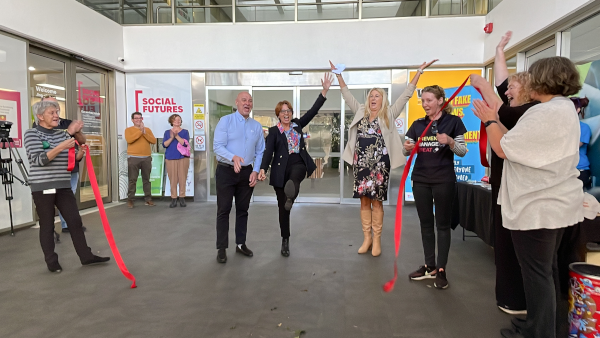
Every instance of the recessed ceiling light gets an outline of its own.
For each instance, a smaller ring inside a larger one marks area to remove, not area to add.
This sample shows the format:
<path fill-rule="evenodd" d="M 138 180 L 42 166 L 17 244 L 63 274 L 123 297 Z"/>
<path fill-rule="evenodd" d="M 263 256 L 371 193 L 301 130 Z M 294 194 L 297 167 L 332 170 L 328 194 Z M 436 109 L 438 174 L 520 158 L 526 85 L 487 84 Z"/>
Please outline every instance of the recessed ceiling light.
<path fill-rule="evenodd" d="M 35 71 L 36 69 L 32 66 L 31 66 L 27 68 L 31 71 Z"/>
<path fill-rule="evenodd" d="M 65 90 L 65 88 L 60 86 L 53 85 L 44 83 L 45 84 L 39 84 L 39 86 L 41 86 L 54 89 L 61 90 Z"/>
<path fill-rule="evenodd" d="M 58 97 L 55 98 L 59 101 L 66 101 L 65 98 L 61 97 L 56 96 Z"/>

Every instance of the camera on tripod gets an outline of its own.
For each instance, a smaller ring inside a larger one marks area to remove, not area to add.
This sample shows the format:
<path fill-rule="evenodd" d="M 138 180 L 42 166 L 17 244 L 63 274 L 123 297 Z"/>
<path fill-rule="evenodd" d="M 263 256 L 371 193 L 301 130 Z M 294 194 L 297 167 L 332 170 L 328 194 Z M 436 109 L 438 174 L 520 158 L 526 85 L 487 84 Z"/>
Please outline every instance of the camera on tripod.
<path fill-rule="evenodd" d="M 5 139 L 9 138 L 10 130 L 13 124 L 12 122 L 6 121 L 0 121 L 0 139 Z"/>

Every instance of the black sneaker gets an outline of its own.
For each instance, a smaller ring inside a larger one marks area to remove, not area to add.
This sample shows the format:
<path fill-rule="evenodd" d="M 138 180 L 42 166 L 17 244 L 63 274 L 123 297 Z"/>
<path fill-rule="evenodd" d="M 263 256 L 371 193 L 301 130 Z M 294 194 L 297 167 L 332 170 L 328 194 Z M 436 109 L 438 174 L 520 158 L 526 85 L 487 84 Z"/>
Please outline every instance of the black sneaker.
<path fill-rule="evenodd" d="M 87 266 L 94 265 L 107 262 L 110 260 L 110 257 L 102 257 L 94 255 L 93 258 L 85 262 L 82 262 L 82 265 Z"/>
<path fill-rule="evenodd" d="M 58 262 L 55 264 L 49 265 L 47 266 L 49 271 L 53 273 L 58 273 L 62 272 L 62 268 Z"/>
<path fill-rule="evenodd" d="M 409 278 L 412 280 L 419 280 L 435 278 L 436 274 L 436 268 L 434 267 L 420 266 L 419 269 L 409 274 Z"/>
<path fill-rule="evenodd" d="M 236 252 L 239 253 L 240 253 L 246 256 L 251 257 L 253 256 L 253 252 L 244 244 L 242 244 L 241 247 L 238 245 L 236 245 Z"/>
<path fill-rule="evenodd" d="M 70 233 L 70 231 L 68 227 L 66 228 L 62 228 L 62 233 Z M 85 232 L 87 230 L 85 226 L 82 226 L 82 230 Z"/>
<path fill-rule="evenodd" d="M 220 263 L 226 263 L 227 261 L 226 249 L 222 248 L 223 249 L 218 249 L 217 261 Z"/>
<path fill-rule="evenodd" d="M 449 285 L 446 277 L 446 273 L 445 270 L 439 270 L 435 276 L 435 279 L 434 286 L 439 289 L 444 289 L 448 288 Z"/>

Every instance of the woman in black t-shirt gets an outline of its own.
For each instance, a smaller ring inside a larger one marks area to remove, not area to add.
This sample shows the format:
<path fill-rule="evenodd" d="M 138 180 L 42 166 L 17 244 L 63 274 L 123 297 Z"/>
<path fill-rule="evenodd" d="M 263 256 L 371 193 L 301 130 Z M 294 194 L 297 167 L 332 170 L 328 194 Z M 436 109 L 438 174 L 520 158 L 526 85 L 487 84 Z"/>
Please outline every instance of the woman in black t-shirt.
<path fill-rule="evenodd" d="M 509 314 L 526 314 L 526 304 L 521 269 L 516 256 L 510 231 L 502 226 L 501 206 L 497 202 L 502 178 L 503 164 L 504 160 L 499 157 L 491 150 L 490 178 L 489 182 L 492 186 L 492 191 L 494 238 L 494 248 L 496 271 L 496 295 L 497 305 L 499 309 Z M 509 130 L 513 128 L 524 113 L 531 107 L 540 102 L 532 101 L 529 95 L 529 74 L 525 72 L 509 75 L 504 53 L 504 49 L 513 33 L 509 31 L 502 38 L 496 49 L 494 68 L 495 83 L 499 98 L 485 79 L 478 75 L 471 75 L 471 84 L 480 91 L 487 104 L 492 107 L 496 104 L 500 107 L 498 111 L 498 120 Z"/>
<path fill-rule="evenodd" d="M 454 167 L 454 154 L 463 157 L 467 152 L 464 135 L 467 131 L 460 117 L 451 114 L 452 108 L 450 104 L 440 111 L 446 100 L 445 91 L 440 87 L 436 85 L 423 88 L 421 96 L 422 105 L 426 113 L 426 117 L 416 120 L 409 129 L 406 135 L 408 139 L 404 144 L 404 154 L 408 155 L 432 119 L 433 123 L 420 144 L 412 175 L 413 192 L 420 221 L 423 246 L 425 257 L 425 264 L 408 276 L 413 280 L 420 280 L 428 278 L 435 278 L 434 287 L 444 289 L 448 287 L 445 268 L 447 262 L 451 238 L 451 228 L 452 204 L 454 199 L 456 178 Z M 434 229 L 434 223 L 437 227 L 437 245 L 438 251 L 437 270 L 435 253 L 436 245 L 436 235 Z M 435 201 L 435 217 L 434 214 L 434 199 Z"/>

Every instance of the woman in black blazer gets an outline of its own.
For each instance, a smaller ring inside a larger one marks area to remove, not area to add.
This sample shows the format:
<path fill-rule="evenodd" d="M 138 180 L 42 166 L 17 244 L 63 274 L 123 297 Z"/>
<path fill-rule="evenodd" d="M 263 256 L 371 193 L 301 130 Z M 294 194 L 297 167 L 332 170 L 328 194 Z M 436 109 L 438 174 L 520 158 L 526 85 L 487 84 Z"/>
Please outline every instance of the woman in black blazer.
<path fill-rule="evenodd" d="M 305 115 L 298 119 L 293 119 L 293 109 L 291 103 L 283 100 L 276 105 L 275 112 L 280 121 L 277 125 L 269 128 L 259 176 L 259 180 L 266 180 L 266 172 L 271 164 L 270 184 L 274 187 L 277 196 L 279 211 L 279 218 L 282 240 L 281 254 L 286 257 L 290 255 L 289 247 L 290 225 L 290 211 L 295 200 L 298 195 L 300 185 L 304 178 L 310 176 L 316 168 L 315 163 L 306 150 L 302 129 L 315 117 L 325 101 L 325 97 L 333 80 L 333 75 L 326 74 L 322 82 L 323 89 L 313 106 Z"/>

